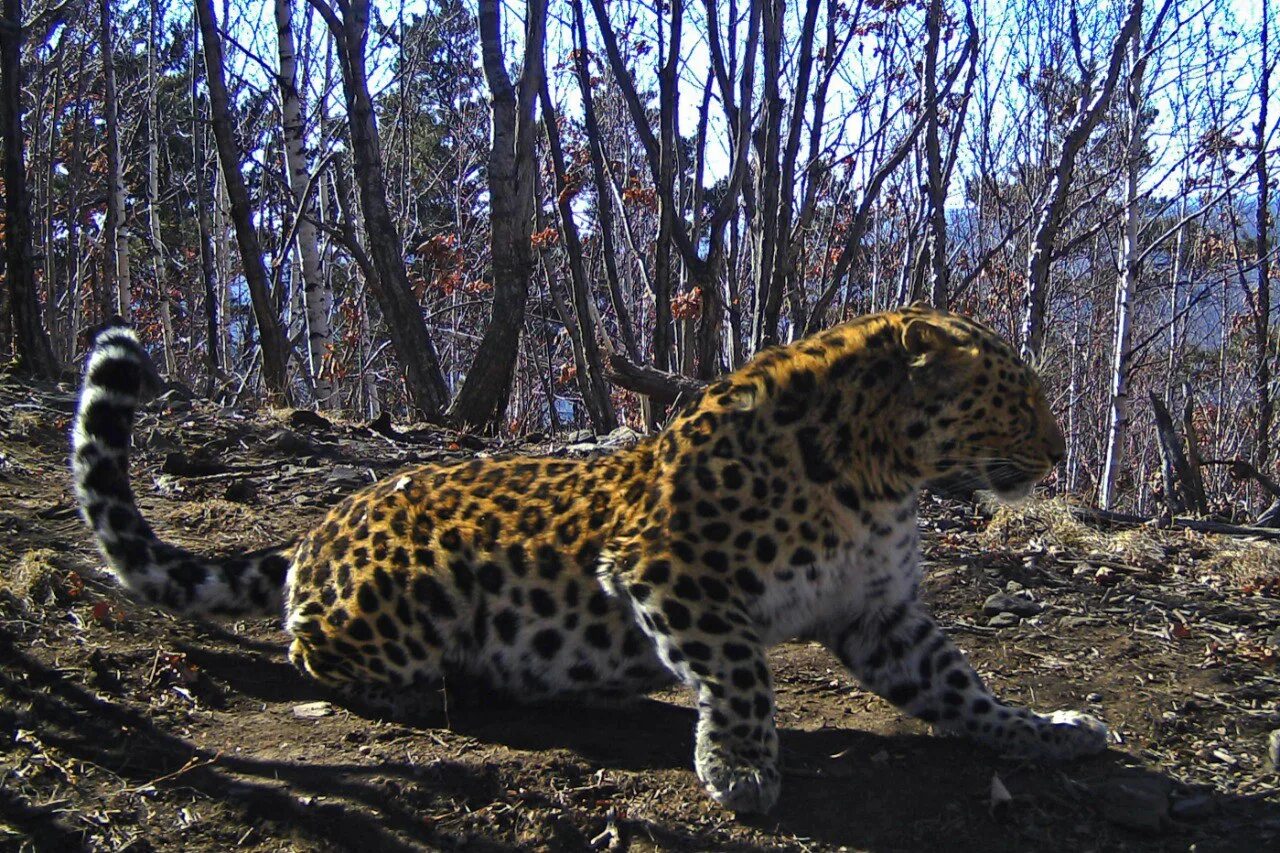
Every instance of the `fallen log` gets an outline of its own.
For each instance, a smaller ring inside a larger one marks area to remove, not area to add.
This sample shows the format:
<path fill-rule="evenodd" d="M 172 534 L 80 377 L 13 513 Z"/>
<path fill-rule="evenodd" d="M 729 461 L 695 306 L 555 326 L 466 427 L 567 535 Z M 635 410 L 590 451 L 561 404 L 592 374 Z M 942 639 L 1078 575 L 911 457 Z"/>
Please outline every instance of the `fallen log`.
<path fill-rule="evenodd" d="M 1073 514 L 1079 520 L 1091 523 L 1124 526 L 1156 525 L 1162 527 L 1172 527 L 1213 534 L 1256 537 L 1271 540 L 1280 540 L 1280 530 L 1272 528 L 1244 525 L 1237 525 L 1209 520 L 1178 517 L 1167 520 L 1153 519 L 1135 515 L 1105 510 L 1082 507 L 1072 507 Z"/>

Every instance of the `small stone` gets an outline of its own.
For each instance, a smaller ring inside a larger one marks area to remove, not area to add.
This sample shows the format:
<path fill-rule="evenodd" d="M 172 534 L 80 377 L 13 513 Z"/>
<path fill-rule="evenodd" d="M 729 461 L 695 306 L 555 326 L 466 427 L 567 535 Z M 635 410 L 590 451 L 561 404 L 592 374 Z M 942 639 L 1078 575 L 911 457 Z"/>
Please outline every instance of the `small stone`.
<path fill-rule="evenodd" d="M 1092 617 L 1072 615 L 1062 616 L 1058 623 L 1063 627 L 1070 628 L 1095 624 L 1099 624 L 1102 620 Z"/>
<path fill-rule="evenodd" d="M 246 479 L 233 481 L 227 485 L 223 495 L 226 500 L 238 503 L 250 503 L 256 499 L 258 491 L 257 484 L 251 480 Z"/>
<path fill-rule="evenodd" d="M 368 484 L 370 480 L 366 472 L 350 466 L 338 466 L 329 471 L 325 478 L 325 485 L 330 488 L 336 488 L 345 492 L 362 487 Z"/>
<path fill-rule="evenodd" d="M 987 620 L 987 627 L 1000 628 L 1014 627 L 1022 621 L 1020 617 L 1012 613 L 998 613 Z"/>
<path fill-rule="evenodd" d="M 1265 644 L 1268 649 L 1273 653 L 1280 656 L 1280 630 L 1279 628 L 1267 637 Z"/>
<path fill-rule="evenodd" d="M 1270 731 L 1268 738 L 1267 758 L 1271 767 L 1274 772 L 1280 773 L 1280 729 Z"/>
<path fill-rule="evenodd" d="M 587 443 L 594 444 L 596 440 L 595 432 L 585 429 L 573 431 L 564 437 L 567 444 L 583 444 Z"/>
<path fill-rule="evenodd" d="M 1025 588 L 1022 584 L 1017 581 L 1011 580 L 1006 583 L 1005 591 L 1010 594 L 1014 594 L 1022 592 Z"/>
<path fill-rule="evenodd" d="M 304 718 L 318 718 L 328 716 L 334 713 L 331 703 L 324 701 L 313 702 L 300 704 L 292 707 L 292 712 L 295 717 Z"/>
<path fill-rule="evenodd" d="M 299 434 L 290 430 L 281 430 L 270 436 L 267 440 L 268 445 L 274 450 L 280 453 L 291 456 L 306 456 L 315 455 L 320 451 L 315 443 Z"/>
<path fill-rule="evenodd" d="M 640 441 L 641 436 L 629 427 L 624 426 L 620 426 L 604 436 L 599 437 L 599 443 L 605 447 L 614 448 L 625 448 L 633 446 Z"/>
<path fill-rule="evenodd" d="M 1101 693 L 1095 692 L 1090 692 L 1086 697 L 1086 701 L 1093 703 L 1097 703 L 1102 701 L 1103 697 Z"/>
<path fill-rule="evenodd" d="M 983 615 L 990 616 L 1003 613 L 1024 617 L 1038 615 L 1043 609 L 1043 605 L 1023 596 L 1010 594 L 1003 592 L 997 592 L 988 597 L 983 605 L 982 611 Z"/>
<path fill-rule="evenodd" d="M 225 464 L 219 461 L 190 456 L 181 451 L 174 451 L 166 454 L 161 467 L 161 473 L 184 477 L 197 477 L 223 473 L 229 469 Z"/>
<path fill-rule="evenodd" d="M 328 430 L 333 426 L 328 419 L 313 411 L 299 409 L 291 412 L 289 416 L 289 425 L 294 428 L 311 428 L 321 430 Z"/>

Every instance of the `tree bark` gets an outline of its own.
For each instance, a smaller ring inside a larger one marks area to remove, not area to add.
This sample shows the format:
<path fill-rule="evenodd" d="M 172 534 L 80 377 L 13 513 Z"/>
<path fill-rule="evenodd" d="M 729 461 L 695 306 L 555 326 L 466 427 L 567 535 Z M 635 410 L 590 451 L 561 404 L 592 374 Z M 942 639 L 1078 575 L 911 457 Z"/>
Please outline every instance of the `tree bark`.
<path fill-rule="evenodd" d="M 1104 80 L 1096 92 L 1087 85 L 1078 102 L 1076 115 L 1066 133 L 1033 234 L 1027 265 L 1026 283 L 1022 301 L 1021 348 L 1023 357 L 1030 361 L 1038 361 L 1043 349 L 1045 309 L 1048 297 L 1049 274 L 1057 236 L 1066 210 L 1068 197 L 1077 157 L 1108 108 L 1131 40 L 1135 38 L 1142 16 L 1143 0 L 1133 0 L 1133 4 L 1113 45 Z"/>
<path fill-rule="evenodd" d="M 941 18 L 943 13 L 942 0 L 929 0 L 926 21 L 927 35 L 924 66 L 924 108 L 926 112 L 925 144 L 929 217 L 928 253 L 930 262 L 929 273 L 929 300 L 936 309 L 947 310 L 950 302 L 948 281 L 946 217 L 945 205 L 947 188 L 943 175 L 939 127 L 940 123 L 937 78 L 937 62 L 940 45 Z"/>
<path fill-rule="evenodd" d="M 294 208 L 293 214 L 296 220 L 296 245 L 302 276 L 307 334 L 307 364 L 314 386 L 317 406 L 327 409 L 334 386 L 324 369 L 324 357 L 331 344 L 332 333 L 329 318 L 333 297 L 322 271 L 316 226 L 311 214 L 313 207 L 305 197 L 309 180 L 302 101 L 297 79 L 296 47 L 292 29 L 290 0 L 274 0 L 279 62 L 277 81 L 281 97 L 282 119 L 286 167 Z"/>
<path fill-rule="evenodd" d="M 535 117 L 539 95 L 545 84 L 544 54 L 547 0 L 528 0 L 526 7 L 523 70 L 515 87 L 506 71 L 502 35 L 501 4 L 496 0 L 480 0 L 478 17 L 484 73 L 491 98 L 491 144 L 488 157 L 488 180 L 490 192 L 490 242 L 494 292 L 491 317 L 466 377 L 450 411 L 450 419 L 461 428 L 477 428 L 501 422 L 507 408 L 534 262 L 531 244 L 534 218 L 534 187 L 537 168 Z M 593 420 L 604 415 L 589 402 Z M 584 345 L 595 347 L 594 339 Z"/>
<path fill-rule="evenodd" d="M 340 6 L 345 10 L 341 19 L 324 0 L 307 0 L 324 19 L 335 40 L 342 76 L 356 181 L 372 263 L 377 274 L 368 281 L 380 308 L 398 359 L 405 373 L 406 387 L 414 406 L 427 417 L 436 417 L 447 406 L 449 394 L 434 345 L 428 333 L 420 305 L 408 281 L 401 238 L 389 211 L 378 131 L 368 83 L 365 53 L 370 12 L 369 0 L 350 0 Z"/>
<path fill-rule="evenodd" d="M 245 277 L 258 327 L 261 350 L 263 380 L 269 394 L 288 401 L 286 361 L 287 345 L 271 295 L 259 240 L 254 226 L 250 200 L 240 167 L 240 156 L 234 139 L 230 103 L 225 81 L 221 38 L 218 31 L 211 0 L 197 0 L 196 9 L 200 24 L 214 135 Z"/>
<path fill-rule="evenodd" d="M 191 77 L 192 157 L 195 186 L 197 237 L 205 306 L 206 346 L 206 392 L 211 396 L 221 376 L 218 285 L 218 274 L 210 220 L 210 208 L 213 203 L 206 174 L 206 120 L 204 116 L 203 101 L 198 92 L 200 46 L 198 13 L 192 11 Z"/>
<path fill-rule="evenodd" d="M 131 315 L 131 285 L 129 241 L 125 210 L 126 201 L 121 156 L 119 119 L 110 6 L 110 0 L 100 0 L 100 48 L 104 79 L 104 113 L 106 140 L 108 190 L 107 195 L 107 210 L 104 225 L 104 282 L 109 293 L 114 294 L 116 314 L 127 321 Z"/>
<path fill-rule="evenodd" d="M 1140 158 L 1143 152 L 1142 108 L 1144 102 L 1142 89 L 1145 64 L 1142 58 L 1141 23 L 1140 18 L 1130 42 L 1131 58 L 1126 100 L 1129 126 L 1125 149 L 1125 197 L 1123 215 L 1124 229 L 1114 305 L 1114 327 L 1109 399 L 1109 415 L 1104 466 L 1100 483 L 1099 504 L 1102 509 L 1111 509 L 1114 501 L 1129 420 L 1129 396 L 1131 301 L 1135 294 L 1141 262 L 1138 243 Z"/>
<path fill-rule="evenodd" d="M 1272 452 L 1274 411 L 1272 384 L 1272 363 L 1270 322 L 1271 306 L 1270 274 L 1271 266 L 1270 230 L 1272 226 L 1269 193 L 1269 179 L 1266 155 L 1270 86 L 1269 2 L 1263 0 L 1261 9 L 1260 64 L 1262 75 L 1259 91 L 1258 120 L 1254 127 L 1256 152 L 1254 167 L 1257 181 L 1256 228 L 1257 285 L 1255 306 L 1253 311 L 1255 362 L 1253 379 L 1256 399 L 1255 436 L 1255 458 L 1260 471 L 1270 470 Z"/>
<path fill-rule="evenodd" d="M 54 378 L 61 372 L 42 321 L 32 260 L 31 211 L 24 156 L 24 135 L 22 123 L 22 92 L 24 73 L 22 65 L 23 13 L 21 0 L 4 0 L 4 18 L 0 25 L 0 141 L 3 145 L 3 171 L 5 195 L 5 269 L 12 334 L 20 364 L 25 371 L 42 378 Z"/>
<path fill-rule="evenodd" d="M 161 231 L 161 221 L 159 211 L 159 114 L 156 87 L 156 53 L 159 37 L 159 17 L 158 0 L 149 0 L 147 63 L 147 86 L 148 214 L 148 230 L 153 278 L 159 301 L 163 351 L 166 372 L 172 377 L 176 378 L 178 368 L 174 348 L 175 339 L 170 296 L 165 274 L 165 252 Z"/>
<path fill-rule="evenodd" d="M 558 219 L 570 268 L 573 300 L 572 313 L 566 312 L 565 321 L 576 325 L 574 340 L 578 383 L 594 430 L 599 434 L 610 432 L 618 425 L 598 343 L 594 307 L 585 269 L 582 246 L 572 211 L 572 198 L 567 181 L 567 168 L 547 82 L 543 75 L 540 86 L 543 120 L 554 169 Z"/>

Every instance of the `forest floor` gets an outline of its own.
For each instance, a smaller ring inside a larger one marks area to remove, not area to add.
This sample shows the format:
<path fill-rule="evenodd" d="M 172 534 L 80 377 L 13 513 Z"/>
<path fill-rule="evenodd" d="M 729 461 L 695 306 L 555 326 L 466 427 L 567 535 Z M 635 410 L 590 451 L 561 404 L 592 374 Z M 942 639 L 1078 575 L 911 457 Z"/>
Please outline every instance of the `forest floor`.
<path fill-rule="evenodd" d="M 1280 546 L 1176 531 L 1089 529 L 1053 502 L 987 514 L 925 498 L 927 599 L 999 695 L 1040 709 L 1083 708 L 1108 721 L 1118 740 L 1104 756 L 1047 766 L 1009 759 L 959 739 L 938 737 L 855 686 L 824 648 L 792 643 L 774 650 L 784 773 L 782 800 L 771 815 L 741 820 L 711 804 L 691 770 L 693 714 L 682 691 L 661 693 L 615 710 L 464 705 L 415 725 L 370 720 L 335 704 L 289 666 L 279 625 L 265 619 L 222 625 L 181 620 L 128 602 L 109 579 L 74 508 L 65 465 L 72 388 L 24 385 L 0 380 L 0 849 L 99 850 L 616 850 L 1259 851 L 1280 849 L 1280 781 L 1268 761 L 1268 733 L 1280 727 Z M 164 536 L 202 550 L 254 547 L 293 537 L 351 490 L 406 464 L 506 448 L 425 428 L 396 434 L 284 412 L 247 414 L 171 399 L 150 406 L 138 425 L 133 475 L 144 511 Z M 545 441 L 526 450 L 575 453 Z"/>

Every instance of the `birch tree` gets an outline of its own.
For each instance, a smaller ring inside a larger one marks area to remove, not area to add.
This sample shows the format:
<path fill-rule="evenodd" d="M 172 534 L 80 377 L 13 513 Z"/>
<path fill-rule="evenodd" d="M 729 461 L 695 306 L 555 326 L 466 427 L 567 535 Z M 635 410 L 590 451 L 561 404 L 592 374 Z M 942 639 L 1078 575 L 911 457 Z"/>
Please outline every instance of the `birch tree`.
<path fill-rule="evenodd" d="M 1083 57 L 1084 50 L 1077 25 L 1071 28 L 1072 47 L 1082 72 L 1081 93 L 1077 100 L 1075 115 L 1066 132 L 1050 176 L 1033 232 L 1026 268 L 1026 282 L 1022 297 L 1021 347 L 1024 358 L 1039 362 L 1043 346 L 1050 271 L 1058 234 L 1061 228 L 1078 156 L 1108 109 L 1132 40 L 1136 38 L 1142 15 L 1143 0 L 1134 0 L 1111 48 L 1106 68 L 1100 83 L 1093 79 L 1094 71 Z"/>
<path fill-rule="evenodd" d="M 225 81 L 222 45 L 211 0 L 195 0 L 200 24 L 213 130 L 238 247 L 259 333 L 263 382 L 270 394 L 288 400 L 286 361 L 287 344 L 271 294 L 259 239 L 254 225 L 251 204 L 240 166 L 240 155 L 234 138 L 230 103 Z"/>
<path fill-rule="evenodd" d="M 297 80 L 297 55 L 291 20 L 291 0 L 274 0 L 279 62 L 277 81 L 281 99 L 282 126 L 286 167 L 296 223 L 295 244 L 302 275 L 307 335 L 307 364 L 315 390 L 316 403 L 323 408 L 328 407 L 334 387 L 324 368 L 324 357 L 331 344 L 332 334 L 329 316 L 332 309 L 332 292 L 322 271 L 316 225 L 313 216 L 314 206 L 306 196 L 310 178 L 306 149 L 306 129 L 303 117 L 303 103 Z"/>

